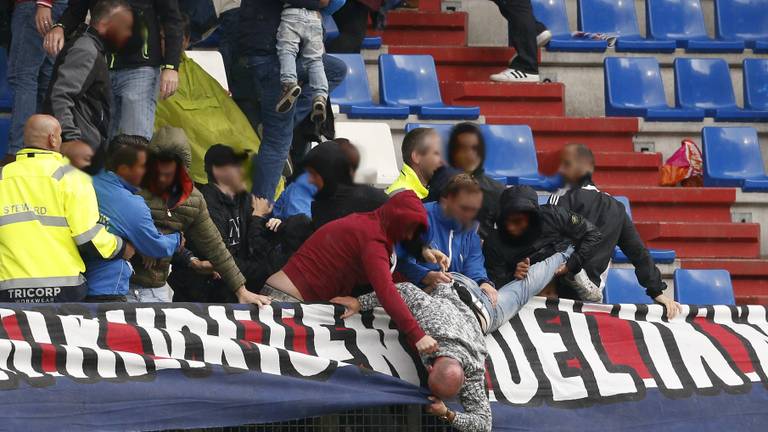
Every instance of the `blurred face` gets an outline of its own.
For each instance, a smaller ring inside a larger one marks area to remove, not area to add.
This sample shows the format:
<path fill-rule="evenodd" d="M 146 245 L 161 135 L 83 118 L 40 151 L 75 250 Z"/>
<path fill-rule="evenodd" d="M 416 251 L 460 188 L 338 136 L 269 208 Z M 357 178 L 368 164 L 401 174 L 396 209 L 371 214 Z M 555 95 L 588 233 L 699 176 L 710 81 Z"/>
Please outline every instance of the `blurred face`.
<path fill-rule="evenodd" d="M 241 164 L 236 165 L 213 166 L 213 173 L 217 183 L 236 191 L 240 191 L 244 189 L 244 184 L 243 182 L 244 170 Z"/>
<path fill-rule="evenodd" d="M 563 177 L 566 183 L 571 184 L 578 184 L 583 177 L 588 173 L 590 168 L 582 161 L 578 157 L 574 148 L 570 147 L 565 147 L 561 153 L 561 159 L 559 168 L 559 172 Z"/>
<path fill-rule="evenodd" d="M 125 165 L 120 165 L 117 169 L 116 173 L 128 183 L 134 186 L 139 187 L 146 172 L 146 168 L 147 156 L 146 152 L 142 151 L 137 153 L 137 158 L 136 163 L 131 166 Z"/>
<path fill-rule="evenodd" d="M 157 162 L 157 173 L 156 182 L 159 189 L 163 190 L 167 190 L 171 188 L 174 184 L 177 171 L 177 161 Z"/>
<path fill-rule="evenodd" d="M 316 170 L 310 167 L 306 167 L 306 171 L 308 175 L 308 179 L 309 183 L 315 185 L 318 190 L 322 190 L 324 185 L 324 181 L 323 179 Z"/>
<path fill-rule="evenodd" d="M 74 141 L 68 143 L 61 148 L 61 153 L 69 159 L 72 166 L 82 170 L 90 166 L 91 164 L 94 153 L 92 148 L 87 144 L 81 141 Z"/>
<path fill-rule="evenodd" d="M 479 168 L 482 161 L 479 154 L 480 140 L 477 134 L 467 132 L 469 133 L 463 133 L 457 136 L 457 145 L 454 150 L 453 159 L 456 168 L 460 169 L 468 173 L 474 172 L 478 168 Z"/>
<path fill-rule="evenodd" d="M 506 231 L 510 236 L 515 238 L 524 235 L 527 230 L 528 230 L 530 222 L 530 215 L 527 213 L 513 213 L 508 216 L 505 222 L 505 227 Z"/>
<path fill-rule="evenodd" d="M 483 196 L 481 192 L 472 193 L 463 191 L 452 196 L 448 196 L 441 199 L 445 213 L 450 217 L 458 221 L 463 227 L 469 227 L 474 221 L 482 205 L 482 200 Z"/>
<path fill-rule="evenodd" d="M 124 47 L 132 35 L 133 23 L 133 14 L 130 10 L 124 9 L 119 9 L 113 13 L 111 17 L 104 21 L 104 27 L 100 26 L 96 29 L 102 28 L 99 32 L 108 43 L 113 50 L 118 50 Z"/>
<path fill-rule="evenodd" d="M 426 151 L 421 154 L 414 152 L 412 158 L 419 171 L 423 176 L 425 181 L 429 181 L 437 169 L 443 165 L 441 150 L 442 146 L 442 142 L 439 134 L 437 132 L 428 134 L 425 138 Z"/>

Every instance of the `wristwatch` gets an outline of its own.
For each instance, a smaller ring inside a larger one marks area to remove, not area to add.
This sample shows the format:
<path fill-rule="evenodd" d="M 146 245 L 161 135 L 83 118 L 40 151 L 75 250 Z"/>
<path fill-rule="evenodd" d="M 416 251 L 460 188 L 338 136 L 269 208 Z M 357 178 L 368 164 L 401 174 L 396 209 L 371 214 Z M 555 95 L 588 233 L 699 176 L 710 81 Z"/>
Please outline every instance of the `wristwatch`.
<path fill-rule="evenodd" d="M 446 408 L 446 410 L 445 414 L 441 415 L 439 418 L 443 421 L 450 423 L 450 421 L 451 423 L 450 416 L 452 413 L 450 409 Z"/>

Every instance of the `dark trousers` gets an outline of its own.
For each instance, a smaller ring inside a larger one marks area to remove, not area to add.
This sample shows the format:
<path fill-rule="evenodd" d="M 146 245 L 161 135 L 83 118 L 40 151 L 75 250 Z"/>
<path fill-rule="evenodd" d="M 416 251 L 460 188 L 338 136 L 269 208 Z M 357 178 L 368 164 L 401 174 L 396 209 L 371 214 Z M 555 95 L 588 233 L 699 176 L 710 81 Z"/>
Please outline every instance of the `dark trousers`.
<path fill-rule="evenodd" d="M 354 0 L 348 0 L 343 7 L 336 12 L 333 16 L 339 30 L 340 34 L 338 38 L 326 44 L 326 50 L 330 53 L 359 53 L 367 31 L 368 16 L 371 11 L 367 6 Z"/>
<path fill-rule="evenodd" d="M 517 50 L 517 55 L 509 65 L 509 67 L 515 69 L 531 74 L 538 74 L 538 58 L 537 60 L 538 49 L 536 41 L 537 34 L 537 22 L 534 17 L 531 2 L 530 0 L 493 0 L 497 5 L 502 15 L 508 22 L 508 29 L 509 45 Z M 539 23 L 540 28 L 544 26 Z"/>

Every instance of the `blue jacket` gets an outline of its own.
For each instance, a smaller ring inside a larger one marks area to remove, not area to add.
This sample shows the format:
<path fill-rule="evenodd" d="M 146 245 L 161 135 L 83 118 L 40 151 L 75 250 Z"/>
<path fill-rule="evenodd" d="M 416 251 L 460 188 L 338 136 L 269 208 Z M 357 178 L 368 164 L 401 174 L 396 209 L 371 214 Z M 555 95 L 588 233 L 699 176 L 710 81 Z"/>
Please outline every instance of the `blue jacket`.
<path fill-rule="evenodd" d="M 476 225 L 468 229 L 461 227 L 459 223 L 445 215 L 439 202 L 431 202 L 424 205 L 427 211 L 429 224 L 428 230 L 423 236 L 424 243 L 430 247 L 438 249 L 449 256 L 450 264 L 449 271 L 460 273 L 470 278 L 479 284 L 486 282 L 491 283 L 486 273 L 481 241 L 477 231 Z M 435 264 L 430 264 L 419 261 L 415 258 L 404 253 L 403 249 L 399 247 L 397 270 L 412 283 L 422 286 L 421 282 L 429 271 L 436 271 L 440 268 Z"/>
<path fill-rule="evenodd" d="M 292 216 L 303 214 L 310 218 L 312 217 L 312 203 L 317 192 L 317 187 L 308 181 L 308 174 L 305 173 L 301 175 L 285 189 L 278 199 L 274 206 L 273 213 L 274 217 L 284 220 Z"/>
<path fill-rule="evenodd" d="M 164 235 L 159 232 L 154 223 L 150 211 L 142 197 L 135 194 L 139 189 L 127 183 L 111 171 L 103 171 L 92 178 L 97 197 L 100 215 L 100 223 L 104 225 L 110 233 L 117 235 L 130 242 L 139 254 L 154 258 L 163 258 L 172 256 L 179 246 L 181 234 L 175 233 Z M 129 283 L 133 270 L 129 262 L 122 259 L 108 260 L 89 260 L 86 264 L 86 277 L 89 288 L 88 295 L 124 295 L 128 293 Z"/>

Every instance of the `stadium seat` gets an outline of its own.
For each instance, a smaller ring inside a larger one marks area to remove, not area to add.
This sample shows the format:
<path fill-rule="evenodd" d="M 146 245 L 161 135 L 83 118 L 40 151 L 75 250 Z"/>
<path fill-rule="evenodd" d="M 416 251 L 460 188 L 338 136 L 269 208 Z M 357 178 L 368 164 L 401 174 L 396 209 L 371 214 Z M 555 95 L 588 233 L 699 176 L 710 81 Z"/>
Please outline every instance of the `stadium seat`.
<path fill-rule="evenodd" d="M 677 43 L 672 40 L 662 40 L 644 39 L 640 34 L 634 1 L 598 0 L 578 0 L 578 15 L 579 29 L 586 32 L 610 34 L 618 36 L 615 48 L 618 51 L 647 52 L 674 52 Z"/>
<path fill-rule="evenodd" d="M 330 54 L 346 63 L 347 69 L 346 79 L 331 93 L 331 102 L 340 106 L 340 111 L 350 118 L 375 119 L 406 119 L 409 114 L 409 108 L 404 106 L 389 106 L 375 105 L 372 100 L 368 78 L 363 58 L 360 54 Z"/>
<path fill-rule="evenodd" d="M 380 49 L 382 45 L 382 38 L 379 36 L 369 36 L 364 38 L 361 48 L 364 49 L 369 49 L 373 50 Z"/>
<path fill-rule="evenodd" d="M 225 90 L 229 90 L 226 72 L 222 56 L 218 51 L 208 50 L 189 50 L 184 53 L 194 61 L 218 82 Z"/>
<path fill-rule="evenodd" d="M 605 110 L 607 116 L 624 116 L 643 117 L 648 120 L 665 121 L 702 121 L 705 111 L 698 109 L 670 108 L 667 104 L 663 83 L 657 59 L 650 57 L 607 57 L 604 62 Z"/>
<path fill-rule="evenodd" d="M 707 33 L 700 0 L 646 0 L 646 20 L 649 37 L 658 40 L 675 40 L 679 48 L 684 48 L 690 52 L 728 52 L 739 53 L 744 50 L 744 43 L 738 40 L 728 41 L 711 39 Z"/>
<path fill-rule="evenodd" d="M 545 24 L 552 34 L 552 38 L 546 48 L 550 51 L 591 52 L 602 52 L 606 50 L 608 45 L 606 40 L 594 40 L 573 38 L 572 33 L 569 26 L 565 0 L 533 0 L 532 2 L 535 18 Z"/>
<path fill-rule="evenodd" d="M 537 189 L 546 190 L 555 190 L 563 184 L 560 176 L 544 176 L 539 173 L 535 146 L 531 129 L 526 125 L 481 125 L 486 143 L 486 157 L 484 167 L 488 175 L 495 178 L 506 178 L 507 185 L 528 185 Z"/>
<path fill-rule="evenodd" d="M 746 192 L 768 192 L 768 178 L 766 174 L 756 129 L 749 127 L 703 127 L 702 136 L 704 163 L 704 185 L 720 187 L 741 187 Z"/>
<path fill-rule="evenodd" d="M 7 80 L 7 70 L 8 60 L 5 48 L 0 47 L 0 111 L 6 112 L 11 110 L 13 100 L 13 96 Z"/>
<path fill-rule="evenodd" d="M 674 63 L 676 103 L 678 108 L 699 109 L 704 110 L 707 117 L 712 117 L 719 121 L 761 121 L 768 120 L 768 111 L 745 110 L 737 107 L 728 65 L 725 60 L 711 58 L 705 59 L 683 58 L 675 58 Z"/>
<path fill-rule="evenodd" d="M 723 40 L 737 40 L 744 41 L 747 47 L 764 52 L 768 47 L 768 1 L 764 0 L 715 0 L 715 28 L 717 38 Z"/>
<path fill-rule="evenodd" d="M 11 121 L 9 117 L 0 117 L 0 155 L 6 155 L 8 152 L 9 140 L 9 136 Z"/>
<path fill-rule="evenodd" d="M 743 61 L 743 76 L 744 102 L 745 108 L 756 110 L 768 110 L 768 59 L 748 58 Z"/>
<path fill-rule="evenodd" d="M 323 15 L 323 19 L 324 41 L 329 42 L 339 37 L 340 33 L 337 25 L 335 21 L 332 16 L 328 15 Z"/>
<path fill-rule="evenodd" d="M 376 123 L 358 122 L 336 122 L 335 126 L 336 136 L 342 138 L 347 138 L 356 146 L 360 153 L 360 164 L 355 178 L 355 182 L 379 185 L 390 185 L 399 176 L 399 171 L 390 129 L 386 123 L 380 122 Z"/>
<path fill-rule="evenodd" d="M 734 293 L 730 275 L 728 271 L 713 269 L 698 270 L 676 269 L 674 273 L 675 295 L 675 300 L 683 304 L 704 305 L 735 305 L 735 300 Z"/>
<path fill-rule="evenodd" d="M 649 249 L 649 252 L 656 263 L 673 263 L 676 257 L 676 254 L 674 250 L 660 249 Z M 614 250 L 613 258 L 613 262 L 620 263 L 630 263 L 629 259 L 617 245 Z M 615 199 L 623 204 L 630 219 L 633 219 L 630 202 L 626 196 L 614 196 Z"/>
<path fill-rule="evenodd" d="M 646 295 L 645 288 L 640 285 L 637 279 L 633 269 L 617 269 L 609 268 L 604 291 L 604 303 L 609 304 L 648 304 L 653 303 L 652 299 Z"/>
<path fill-rule="evenodd" d="M 418 114 L 421 119 L 438 119 L 442 120 L 459 119 L 478 119 L 480 112 L 479 107 L 471 107 L 449 106 L 442 101 L 437 74 L 433 57 L 429 55 L 396 55 L 384 54 L 379 57 L 379 65 L 380 95 L 382 104 L 389 106 L 409 106 L 411 114 Z"/>
<path fill-rule="evenodd" d="M 407 123 L 405 127 L 405 132 L 408 133 L 414 129 L 422 127 L 426 128 L 430 128 L 434 129 L 440 134 L 443 145 L 442 151 L 443 153 L 443 159 L 447 160 L 448 156 L 447 154 L 447 150 L 451 129 L 453 128 L 454 124 L 436 123 Z"/>

